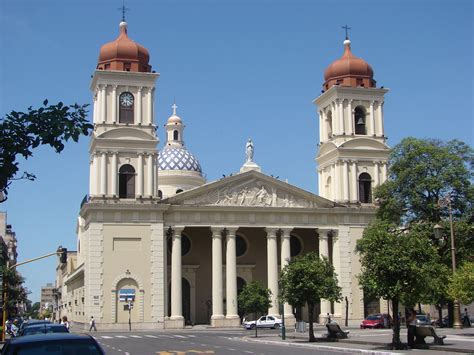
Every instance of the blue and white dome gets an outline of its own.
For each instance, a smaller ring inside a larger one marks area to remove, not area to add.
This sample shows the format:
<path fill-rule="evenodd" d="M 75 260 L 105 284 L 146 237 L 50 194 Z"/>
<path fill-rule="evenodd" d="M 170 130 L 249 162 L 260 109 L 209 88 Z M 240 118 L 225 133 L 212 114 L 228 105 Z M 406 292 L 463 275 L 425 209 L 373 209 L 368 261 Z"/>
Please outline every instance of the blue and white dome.
<path fill-rule="evenodd" d="M 179 147 L 175 146 L 166 146 L 159 152 L 158 157 L 158 170 L 171 170 L 194 171 L 202 174 L 201 166 L 199 162 L 195 156 L 185 148 L 183 146 Z"/>

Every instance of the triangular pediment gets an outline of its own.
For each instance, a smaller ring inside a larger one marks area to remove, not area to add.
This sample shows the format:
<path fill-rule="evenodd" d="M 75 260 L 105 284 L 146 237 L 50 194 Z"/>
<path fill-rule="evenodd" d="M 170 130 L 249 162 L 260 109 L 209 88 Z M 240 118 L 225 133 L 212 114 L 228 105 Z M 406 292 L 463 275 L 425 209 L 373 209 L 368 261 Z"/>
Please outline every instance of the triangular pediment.
<path fill-rule="evenodd" d="M 227 206 L 236 207 L 264 207 L 287 208 L 331 208 L 337 205 L 333 202 L 321 197 L 269 176 L 256 171 L 250 171 L 225 178 L 218 181 L 209 183 L 202 186 L 179 194 L 163 200 L 163 202 L 175 205 Z"/>

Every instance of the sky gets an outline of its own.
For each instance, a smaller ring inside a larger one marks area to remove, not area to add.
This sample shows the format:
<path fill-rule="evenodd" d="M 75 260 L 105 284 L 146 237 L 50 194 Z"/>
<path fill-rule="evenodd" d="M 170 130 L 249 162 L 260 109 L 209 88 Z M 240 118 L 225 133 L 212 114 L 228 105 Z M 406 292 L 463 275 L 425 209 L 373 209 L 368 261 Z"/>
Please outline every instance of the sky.
<path fill-rule="evenodd" d="M 361 0 L 357 1 L 273 0 L 126 0 L 129 37 L 149 49 L 153 69 L 160 73 L 155 96 L 155 122 L 159 127 L 160 149 L 165 139 L 163 126 L 172 111 L 171 106 L 176 99 L 179 114 L 186 126 L 184 137 L 187 148 L 197 156 L 209 182 L 238 171 L 245 160 L 245 142 L 251 137 L 255 147 L 254 159 L 263 171 L 313 193 L 317 193 L 316 155 L 319 132 L 318 118 L 313 100 L 321 94 L 324 69 L 343 54 L 344 24 L 352 27 L 349 33 L 353 54 L 364 59 L 374 68 L 376 84 L 389 89 L 384 104 L 385 134 L 392 147 L 408 136 L 422 138 L 459 139 L 473 146 L 473 2 L 469 0 Z M 100 46 L 118 37 L 122 0 L 1 0 L 0 5 L 0 115 L 32 106 L 38 108 L 46 97 L 52 103 L 91 103 L 90 79 L 96 67 Z M 32 158 L 20 161 L 20 170 L 36 174 L 36 182 L 18 181 L 10 185 L 8 202 L 0 204 L 0 211 L 6 211 L 18 240 L 18 262 L 55 251 L 59 244 L 74 251 L 76 244 L 75 228 L 81 200 L 88 192 L 88 136 L 76 143 L 69 143 L 60 155 L 47 148 L 36 149 Z M 54 281 L 57 258 L 53 257 L 18 267 L 31 291 L 30 300 L 39 301 L 41 286 Z"/>

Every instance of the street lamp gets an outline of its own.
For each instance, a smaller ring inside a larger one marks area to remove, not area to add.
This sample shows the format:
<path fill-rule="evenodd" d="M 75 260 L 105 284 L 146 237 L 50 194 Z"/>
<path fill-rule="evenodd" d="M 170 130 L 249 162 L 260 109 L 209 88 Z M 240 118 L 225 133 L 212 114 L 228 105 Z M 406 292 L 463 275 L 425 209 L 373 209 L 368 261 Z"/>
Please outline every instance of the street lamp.
<path fill-rule="evenodd" d="M 448 207 L 450 224 L 451 244 L 452 269 L 453 275 L 456 271 L 455 245 L 454 232 L 452 218 L 451 199 L 449 194 L 445 198 L 441 198 L 438 203 L 440 207 Z M 460 310 L 460 306 L 459 302 L 456 298 L 453 302 L 453 329 L 462 329 L 461 317 Z M 437 223 L 434 227 L 434 232 L 436 240 L 443 240 L 443 227 Z"/>

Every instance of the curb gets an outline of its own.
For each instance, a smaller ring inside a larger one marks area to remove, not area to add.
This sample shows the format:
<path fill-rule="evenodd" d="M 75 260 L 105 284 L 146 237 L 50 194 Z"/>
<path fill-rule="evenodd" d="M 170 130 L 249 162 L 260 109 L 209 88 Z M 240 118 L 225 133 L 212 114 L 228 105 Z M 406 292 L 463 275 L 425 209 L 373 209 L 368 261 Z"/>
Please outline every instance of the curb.
<path fill-rule="evenodd" d="M 347 353 L 353 353 L 351 354 L 357 353 L 377 355 L 388 355 L 397 354 L 397 353 L 385 351 L 370 350 L 362 349 L 344 348 L 325 345 L 317 345 L 316 343 L 308 344 L 303 344 L 291 342 L 276 341 L 266 340 L 255 340 L 248 338 L 239 338 L 242 340 L 250 342 L 261 343 L 272 345 L 279 345 L 296 347 L 305 348 L 325 350 L 342 352 Z"/>

